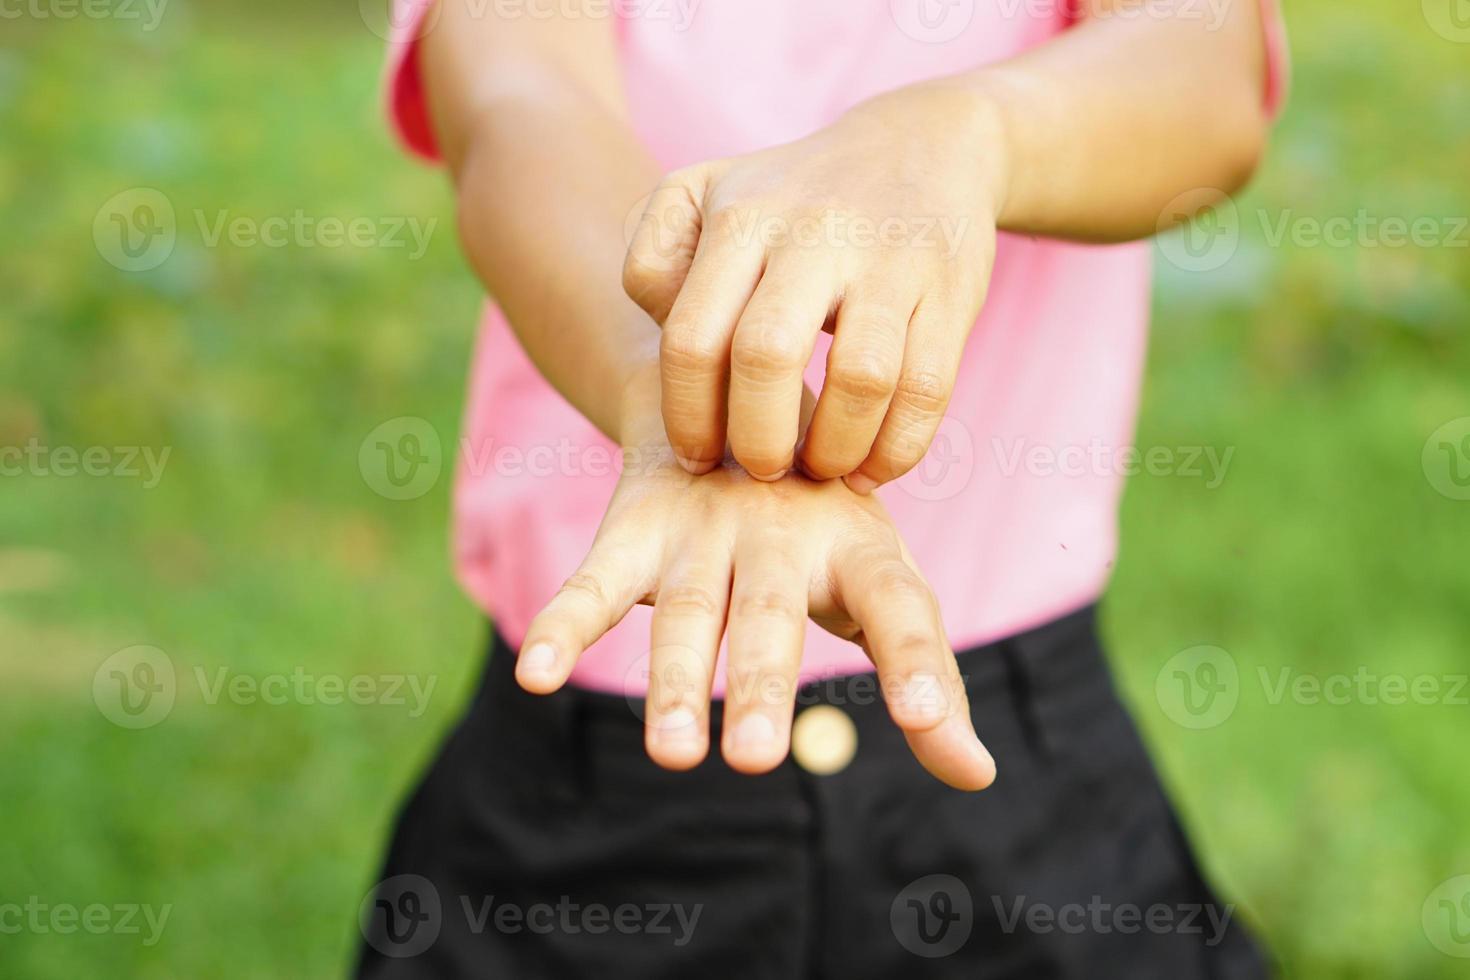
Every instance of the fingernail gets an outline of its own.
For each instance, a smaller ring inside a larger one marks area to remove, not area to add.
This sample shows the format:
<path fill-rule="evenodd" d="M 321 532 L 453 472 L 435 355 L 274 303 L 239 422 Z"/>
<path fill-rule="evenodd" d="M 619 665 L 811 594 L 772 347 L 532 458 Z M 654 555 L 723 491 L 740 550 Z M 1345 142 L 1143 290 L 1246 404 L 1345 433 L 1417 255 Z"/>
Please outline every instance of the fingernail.
<path fill-rule="evenodd" d="M 764 475 L 755 473 L 749 474 L 754 478 L 762 482 L 774 482 L 783 478 L 789 471 L 789 467 L 778 470 L 771 474 Z"/>
<path fill-rule="evenodd" d="M 676 460 L 681 467 L 688 472 L 695 475 L 701 475 L 714 468 L 716 462 L 709 462 L 696 460 L 682 455 L 676 451 L 675 456 Z"/>
<path fill-rule="evenodd" d="M 857 493 L 863 495 L 869 494 L 878 486 L 877 482 L 866 475 L 859 472 L 852 472 L 843 478 L 848 488 Z"/>
<path fill-rule="evenodd" d="M 981 767 L 988 772 L 987 786 L 997 778 L 997 767 L 994 758 L 976 736 L 972 736 L 974 747 L 974 752 Z"/>
<path fill-rule="evenodd" d="M 938 677 L 930 673 L 919 672 L 911 675 L 904 688 L 904 706 L 920 717 L 931 719 L 943 718 L 946 713 L 942 690 Z"/>
<path fill-rule="evenodd" d="M 735 747 L 743 749 L 754 748 L 766 748 L 775 741 L 775 729 L 771 720 L 763 714 L 749 714 L 741 721 L 733 733 L 733 743 Z"/>
<path fill-rule="evenodd" d="M 997 779 L 997 766 L 994 758 L 976 734 L 967 715 L 962 712 L 958 712 L 941 724 L 937 730 L 945 732 L 949 737 L 959 740 L 965 744 L 977 770 L 983 774 L 971 790 L 985 789 Z"/>
<path fill-rule="evenodd" d="M 553 674 L 557 658 L 555 649 L 549 644 L 544 642 L 538 642 L 521 653 L 520 658 L 520 671 L 527 676 L 549 677 Z"/>

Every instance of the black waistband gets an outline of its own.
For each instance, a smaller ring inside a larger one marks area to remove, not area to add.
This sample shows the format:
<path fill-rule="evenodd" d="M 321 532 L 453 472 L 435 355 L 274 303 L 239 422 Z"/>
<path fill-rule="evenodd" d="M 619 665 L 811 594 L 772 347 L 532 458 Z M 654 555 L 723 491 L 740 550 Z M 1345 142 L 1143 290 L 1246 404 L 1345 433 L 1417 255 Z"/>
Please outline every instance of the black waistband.
<path fill-rule="evenodd" d="M 1014 635 L 959 651 L 956 656 L 967 691 L 974 697 L 1002 689 L 1013 694 L 1029 694 L 1036 686 L 1053 686 L 1089 680 L 1078 675 L 1079 665 L 1074 654 L 1078 649 L 1096 648 L 1096 605 L 1089 604 L 1049 622 Z M 838 704 L 861 716 L 869 706 L 885 712 L 875 673 L 869 671 L 808 681 L 798 689 L 797 708 L 819 703 Z M 608 715 L 620 718 L 641 718 L 641 698 L 570 686 L 555 695 L 565 710 L 593 716 Z M 520 691 L 513 678 L 515 651 L 492 627 L 486 684 L 480 696 L 486 697 L 495 680 L 503 681 Z M 713 720 L 717 721 L 723 705 L 716 701 Z"/>

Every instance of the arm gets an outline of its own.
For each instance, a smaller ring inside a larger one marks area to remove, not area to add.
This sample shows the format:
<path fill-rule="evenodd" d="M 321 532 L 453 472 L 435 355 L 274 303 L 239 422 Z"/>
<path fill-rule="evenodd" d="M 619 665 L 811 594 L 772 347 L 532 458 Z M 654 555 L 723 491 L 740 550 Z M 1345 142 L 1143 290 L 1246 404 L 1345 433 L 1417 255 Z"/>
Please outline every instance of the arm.
<path fill-rule="evenodd" d="M 739 769 L 756 773 L 776 766 L 786 755 L 807 616 L 865 648 L 883 676 L 885 697 L 921 763 L 946 782 L 975 790 L 991 782 L 995 766 L 978 740 L 932 595 L 876 500 L 864 500 L 840 484 L 820 485 L 793 475 L 773 487 L 755 483 L 734 467 L 696 479 L 674 464 L 659 415 L 658 327 L 620 288 L 626 210 L 655 180 L 655 169 L 629 130 L 621 97 L 608 17 L 570 16 L 510 19 L 471 15 L 468 0 L 443 0 L 441 18 L 422 51 L 436 133 L 457 187 L 460 230 L 469 263 L 501 306 L 537 368 L 575 407 L 632 453 L 587 560 L 530 625 L 516 673 L 523 687 L 546 694 L 564 683 L 579 656 L 638 601 L 655 604 L 647 727 L 649 755 L 673 769 L 693 765 L 707 753 L 710 682 L 729 611 L 730 667 L 724 756 Z"/>
<path fill-rule="evenodd" d="M 1232 194 L 1250 178 L 1263 151 L 1269 123 L 1264 90 L 1266 70 L 1259 0 L 1231 0 L 1218 28 L 1202 17 L 1122 16 L 1115 11 L 1129 0 L 1092 0 L 1094 15 L 1075 28 L 1013 60 L 958 80 L 963 90 L 994 114 L 992 138 L 1007 163 L 997 198 L 997 222 L 1002 230 L 1094 241 L 1122 241 L 1153 235 L 1165 205 L 1181 192 L 1204 187 Z"/>
<path fill-rule="evenodd" d="M 628 293 L 662 323 L 663 416 L 673 448 L 695 473 L 717 466 L 726 444 L 755 477 L 773 480 L 795 464 L 817 478 L 843 477 L 860 493 L 903 474 L 922 458 L 948 404 L 968 331 L 979 313 L 990 274 L 997 229 L 1097 241 L 1120 241 L 1156 232 L 1164 206 L 1183 190 L 1206 187 L 1229 193 L 1246 181 L 1262 148 L 1267 121 L 1263 100 L 1264 57 L 1257 0 L 1233 0 L 1219 25 L 1184 16 L 1109 15 L 1108 0 L 1100 0 L 1092 17 L 1048 43 L 1004 63 L 890 92 L 854 108 L 829 127 L 793 144 L 679 170 L 659 185 L 627 256 L 623 280 Z M 798 446 L 797 407 L 802 371 L 824 326 L 835 332 L 826 381 L 805 441 Z M 762 240 L 751 228 L 791 231 L 832 215 L 861 218 L 894 234 L 864 243 L 845 232 Z M 670 271 L 657 243 L 695 239 L 691 260 Z M 953 239 L 920 247 L 914 236 L 937 218 Z"/>
<path fill-rule="evenodd" d="M 614 441 L 635 441 L 636 434 L 623 432 L 650 412 L 650 397 L 632 397 L 645 387 L 657 357 L 658 326 L 622 292 L 618 272 L 627 246 L 623 231 L 627 208 L 657 179 L 657 167 L 630 131 L 615 52 L 611 18 L 579 11 L 579 0 L 559 4 L 550 16 L 499 18 L 465 0 L 441 0 L 440 21 L 424 39 L 421 58 L 435 131 L 456 188 L 459 231 L 468 263 L 503 310 L 532 361 L 553 386 Z"/>

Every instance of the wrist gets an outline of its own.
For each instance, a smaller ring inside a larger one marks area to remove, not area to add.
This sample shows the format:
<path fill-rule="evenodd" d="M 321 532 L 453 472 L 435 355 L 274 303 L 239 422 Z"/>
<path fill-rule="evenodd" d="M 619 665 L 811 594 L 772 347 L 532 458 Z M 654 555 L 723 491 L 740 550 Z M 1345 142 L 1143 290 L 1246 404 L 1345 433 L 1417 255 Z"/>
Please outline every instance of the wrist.
<path fill-rule="evenodd" d="M 1034 205 L 1025 198 L 1050 194 L 1045 178 L 1039 183 L 1034 176 L 1045 174 L 1047 167 L 1022 167 L 1017 162 L 1023 155 L 1032 160 L 1044 159 L 1037 151 L 1032 133 L 1027 130 L 1026 122 L 1035 120 L 1044 102 L 1034 80 L 1020 70 L 1000 66 L 980 70 L 962 79 L 981 109 L 978 113 L 1002 163 L 996 194 L 996 226 L 1002 230 L 1021 231 L 1029 228 L 1026 212 Z"/>
<path fill-rule="evenodd" d="M 953 175 L 953 180 L 978 194 L 981 216 L 998 222 L 1007 205 L 1011 183 L 1011 143 L 1002 84 L 992 82 L 986 73 L 969 76 L 955 76 L 923 82 L 881 95 L 850 109 L 845 118 L 880 126 L 886 143 L 898 140 L 920 148 L 925 165 Z"/>

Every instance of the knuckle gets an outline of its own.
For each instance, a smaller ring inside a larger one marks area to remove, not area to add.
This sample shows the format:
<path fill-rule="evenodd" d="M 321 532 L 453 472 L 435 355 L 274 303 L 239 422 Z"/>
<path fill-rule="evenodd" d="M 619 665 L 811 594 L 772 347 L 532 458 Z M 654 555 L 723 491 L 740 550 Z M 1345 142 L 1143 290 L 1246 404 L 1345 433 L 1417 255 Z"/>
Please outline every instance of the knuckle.
<path fill-rule="evenodd" d="M 776 619 L 790 621 L 796 620 L 801 615 L 798 610 L 796 600 L 787 593 L 774 589 L 762 588 L 743 591 L 737 595 L 735 602 L 735 614 L 742 618 Z"/>
<path fill-rule="evenodd" d="M 927 453 L 933 433 L 933 427 L 917 416 L 904 416 L 901 412 L 890 415 L 875 451 L 865 468 L 872 470 L 875 477 L 881 476 L 884 481 L 895 479 L 907 472 L 919 463 Z"/>
<path fill-rule="evenodd" d="M 559 591 L 560 596 L 597 605 L 603 607 L 610 605 L 610 596 L 604 583 L 596 576 L 586 572 L 577 572 L 567 579 Z"/>
<path fill-rule="evenodd" d="M 661 335 L 660 356 L 662 366 L 678 375 L 703 374 L 718 368 L 720 357 L 720 351 L 710 336 L 686 323 L 668 326 Z"/>
<path fill-rule="evenodd" d="M 925 414 L 941 414 L 947 406 L 951 392 L 949 383 L 936 372 L 925 370 L 903 372 L 898 379 L 895 395 L 911 408 Z"/>
<path fill-rule="evenodd" d="M 681 585 L 660 592 L 656 604 L 656 610 L 671 614 L 685 616 L 715 616 L 719 614 L 721 604 L 712 591 L 701 586 Z"/>
<path fill-rule="evenodd" d="M 865 354 L 837 360 L 828 376 L 827 383 L 836 391 L 850 400 L 861 402 L 885 401 L 895 393 L 898 381 L 896 369 L 880 357 L 872 354 Z"/>
<path fill-rule="evenodd" d="M 908 440 L 902 440 L 885 447 L 880 451 L 874 453 L 862 466 L 863 471 L 878 483 L 887 483 L 897 479 L 912 470 L 923 457 L 922 446 Z"/>
<path fill-rule="evenodd" d="M 798 337 L 791 331 L 775 326 L 759 325 L 746 331 L 744 336 L 738 335 L 732 351 L 732 368 L 743 375 L 758 380 L 783 378 L 803 368 L 803 351 Z"/>
<path fill-rule="evenodd" d="M 896 560 L 890 560 L 876 566 L 872 571 L 871 584 L 873 591 L 883 594 L 893 599 L 909 600 L 919 598 L 927 599 L 928 591 L 916 574 L 906 564 Z"/>
<path fill-rule="evenodd" d="M 744 238 L 742 231 L 750 225 L 744 209 L 736 205 L 727 205 L 718 206 L 708 214 L 705 220 L 703 231 L 713 236 L 719 244 L 736 244 Z"/>
<path fill-rule="evenodd" d="M 910 630 L 899 633 L 892 643 L 891 652 L 903 661 L 910 662 L 922 660 L 933 655 L 936 651 L 936 639 L 933 634 Z"/>

